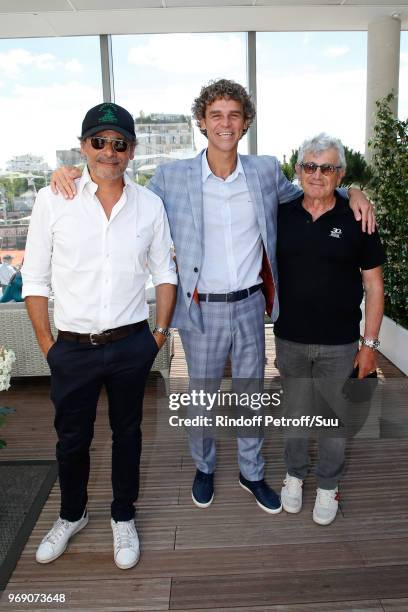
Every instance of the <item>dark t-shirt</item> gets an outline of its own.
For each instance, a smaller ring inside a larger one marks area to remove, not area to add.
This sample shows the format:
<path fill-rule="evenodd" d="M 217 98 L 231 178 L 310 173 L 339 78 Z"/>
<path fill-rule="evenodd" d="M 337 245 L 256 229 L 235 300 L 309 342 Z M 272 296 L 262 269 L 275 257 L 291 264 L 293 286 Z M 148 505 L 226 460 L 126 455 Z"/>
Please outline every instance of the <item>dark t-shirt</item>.
<path fill-rule="evenodd" d="M 347 201 L 337 194 L 335 207 L 313 222 L 312 216 L 302 207 L 303 195 L 289 203 L 279 206 L 277 250 L 279 277 L 279 292 L 280 314 L 274 328 L 275 333 L 278 337 L 296 342 L 311 344 L 344 344 L 358 340 L 361 315 L 360 305 L 363 297 L 363 288 L 361 270 L 369 270 L 385 263 L 385 254 L 377 231 L 370 235 L 361 231 L 361 222 L 356 221 Z"/>

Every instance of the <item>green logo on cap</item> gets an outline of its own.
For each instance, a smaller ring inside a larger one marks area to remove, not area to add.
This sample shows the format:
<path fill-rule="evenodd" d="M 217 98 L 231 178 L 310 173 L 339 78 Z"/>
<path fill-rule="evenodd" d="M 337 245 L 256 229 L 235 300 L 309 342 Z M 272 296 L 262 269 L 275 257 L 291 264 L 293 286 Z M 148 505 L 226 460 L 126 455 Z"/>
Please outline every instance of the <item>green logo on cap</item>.
<path fill-rule="evenodd" d="M 109 103 L 105 103 L 98 109 L 101 114 L 98 120 L 98 123 L 104 123 L 102 124 L 111 123 L 118 123 L 118 119 L 116 115 L 116 110 L 115 106 Z"/>

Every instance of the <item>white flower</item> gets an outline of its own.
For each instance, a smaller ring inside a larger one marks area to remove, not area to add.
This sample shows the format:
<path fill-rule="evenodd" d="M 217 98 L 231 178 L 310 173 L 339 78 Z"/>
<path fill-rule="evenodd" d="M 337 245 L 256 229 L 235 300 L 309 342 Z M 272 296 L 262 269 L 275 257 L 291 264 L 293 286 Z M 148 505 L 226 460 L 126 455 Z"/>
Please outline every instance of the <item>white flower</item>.
<path fill-rule="evenodd" d="M 13 351 L 9 349 L 5 349 L 4 347 L 0 347 L 0 391 L 4 390 L 8 390 L 10 387 L 10 380 L 12 365 L 16 361 L 15 355 Z"/>

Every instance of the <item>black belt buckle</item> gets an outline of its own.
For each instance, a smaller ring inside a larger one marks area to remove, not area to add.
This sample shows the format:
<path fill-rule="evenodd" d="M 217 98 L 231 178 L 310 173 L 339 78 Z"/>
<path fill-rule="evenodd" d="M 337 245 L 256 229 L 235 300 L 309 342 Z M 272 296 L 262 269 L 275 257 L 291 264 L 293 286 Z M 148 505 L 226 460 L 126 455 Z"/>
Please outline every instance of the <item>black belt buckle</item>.
<path fill-rule="evenodd" d="M 230 292 L 226 294 L 226 302 L 231 302 L 235 301 L 235 294 L 238 292 Z"/>
<path fill-rule="evenodd" d="M 91 333 L 89 335 L 91 345 L 95 346 L 99 346 L 100 344 L 100 342 L 96 341 L 96 337 L 97 337 L 101 334 Z"/>

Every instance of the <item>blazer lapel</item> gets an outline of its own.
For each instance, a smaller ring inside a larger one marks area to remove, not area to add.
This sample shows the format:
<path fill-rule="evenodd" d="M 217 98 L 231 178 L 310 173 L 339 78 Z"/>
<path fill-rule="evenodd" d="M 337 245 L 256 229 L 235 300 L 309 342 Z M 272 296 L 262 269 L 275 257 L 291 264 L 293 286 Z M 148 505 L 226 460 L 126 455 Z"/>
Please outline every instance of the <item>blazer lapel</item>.
<path fill-rule="evenodd" d="M 191 205 L 195 228 L 201 249 L 203 244 L 203 202 L 202 179 L 201 153 L 193 159 L 192 158 L 187 177 L 187 185 L 190 203 Z"/>
<path fill-rule="evenodd" d="M 257 170 L 254 164 L 252 164 L 250 156 L 241 156 L 241 160 L 251 198 L 254 204 L 260 231 L 265 248 L 267 249 L 267 240 L 266 221 L 264 205 L 260 182 Z"/>

